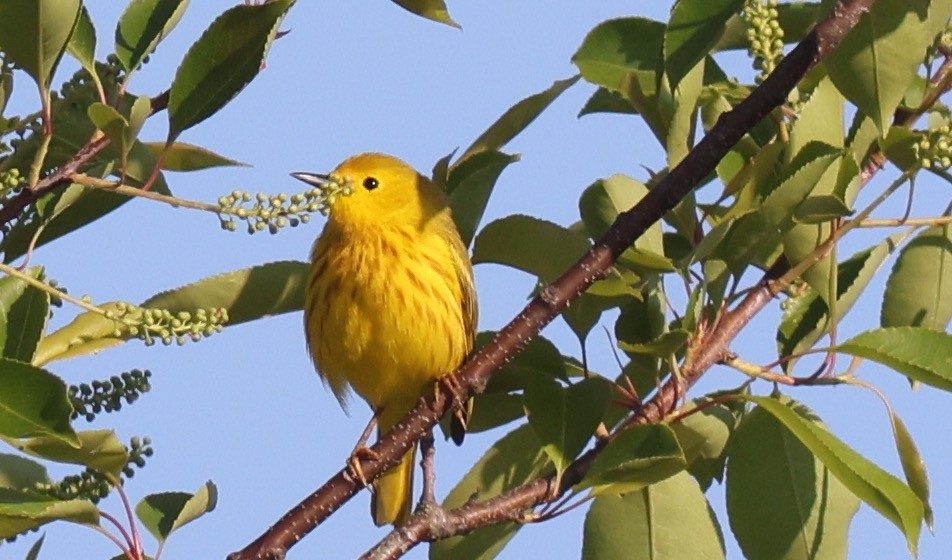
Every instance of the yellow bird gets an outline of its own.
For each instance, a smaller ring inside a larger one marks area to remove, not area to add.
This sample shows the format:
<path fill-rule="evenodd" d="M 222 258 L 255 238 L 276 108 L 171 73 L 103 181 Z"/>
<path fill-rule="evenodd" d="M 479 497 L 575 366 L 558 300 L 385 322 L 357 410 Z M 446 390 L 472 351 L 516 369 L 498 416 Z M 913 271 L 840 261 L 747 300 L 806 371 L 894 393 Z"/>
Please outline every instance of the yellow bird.
<path fill-rule="evenodd" d="M 349 386 L 367 402 L 374 412 L 380 434 L 388 430 L 414 406 L 422 395 L 432 393 L 435 380 L 458 367 L 472 349 L 478 316 L 471 264 L 466 250 L 453 221 L 444 191 L 405 163 L 388 155 L 369 153 L 348 158 L 329 175 L 297 173 L 291 175 L 313 186 L 348 186 L 349 195 L 328 197 L 329 218 L 313 249 L 304 310 L 305 331 L 309 350 L 320 375 L 343 405 Z M 377 525 L 406 522 L 411 506 L 414 448 L 396 466 L 376 480 L 371 513 Z"/>

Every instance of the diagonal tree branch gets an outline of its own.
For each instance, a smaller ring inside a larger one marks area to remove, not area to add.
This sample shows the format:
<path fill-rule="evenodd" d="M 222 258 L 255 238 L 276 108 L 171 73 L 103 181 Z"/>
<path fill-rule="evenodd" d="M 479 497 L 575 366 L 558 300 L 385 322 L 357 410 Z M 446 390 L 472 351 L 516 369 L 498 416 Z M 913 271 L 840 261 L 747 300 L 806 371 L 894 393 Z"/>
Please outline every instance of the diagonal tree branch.
<path fill-rule="evenodd" d="M 722 115 L 714 126 L 688 155 L 633 208 L 621 214 L 606 234 L 572 267 L 545 289 L 485 347 L 452 375 L 462 391 L 472 394 L 481 392 L 493 373 L 514 356 L 576 297 L 602 276 L 620 254 L 653 224 L 674 207 L 711 171 L 730 148 L 764 117 L 781 104 L 799 80 L 834 49 L 876 0 L 842 0 L 781 62 L 773 73 L 747 98 L 731 111 Z M 362 487 L 341 470 L 320 488 L 292 509 L 262 535 L 244 549 L 229 556 L 229 560 L 282 559 L 287 550 L 357 493 Z M 436 424 L 458 399 L 448 383 L 441 383 L 432 397 L 422 399 L 412 411 L 372 447 L 375 458 L 360 459 L 362 473 L 371 480 L 397 464 L 407 450 Z M 548 490 L 549 480 L 539 479 L 526 485 L 531 489 L 511 503 L 493 505 L 501 510 L 518 511 L 523 497 L 527 508 L 537 504 Z M 661 406 L 669 399 L 677 399 L 663 392 L 651 401 Z M 722 357 L 714 353 L 710 359 L 712 364 Z"/>
<path fill-rule="evenodd" d="M 416 515 L 403 527 L 390 533 L 362 557 L 373 559 L 398 558 L 421 542 L 429 542 L 468 533 L 485 526 L 507 522 L 525 522 L 527 511 L 542 504 L 555 502 L 584 478 L 598 454 L 611 439 L 601 441 L 571 464 L 561 478 L 557 489 L 554 475 L 536 479 L 483 502 L 472 502 L 455 509 L 438 511 L 436 515 Z M 631 417 L 627 425 L 652 423 L 662 421 L 686 389 L 693 385 L 710 367 L 728 358 L 730 344 L 756 314 L 770 302 L 778 292 L 789 287 L 781 280 L 792 268 L 782 255 L 735 308 L 724 315 L 711 335 L 694 346 L 690 359 L 681 369 L 681 379 L 671 379 L 648 401 L 640 414 Z M 935 105 L 941 95 L 952 89 L 952 52 L 947 52 L 943 63 L 930 81 L 930 88 L 919 107 L 911 110 L 899 108 L 893 123 L 898 126 L 911 127 L 919 117 Z M 861 189 L 882 167 L 887 159 L 876 145 L 870 153 L 861 173 Z"/>
<path fill-rule="evenodd" d="M 468 533 L 485 526 L 508 522 L 526 521 L 525 512 L 539 505 L 557 500 L 585 477 L 599 453 L 617 433 L 611 437 L 601 440 L 591 449 L 574 461 L 558 479 L 553 475 L 540 477 L 485 501 L 469 503 L 455 509 L 442 511 L 437 515 L 425 515 L 413 516 L 406 525 L 390 533 L 361 558 L 371 560 L 396 559 L 421 542 L 437 540 Z M 718 324 L 718 328 L 698 346 L 681 369 L 681 379 L 670 379 L 645 405 L 641 413 L 631 417 L 629 425 L 660 422 L 673 409 L 684 390 L 692 385 L 711 367 L 726 358 L 730 342 L 744 329 L 753 316 L 772 300 L 775 292 L 772 284 L 789 268 L 785 260 L 781 258 L 733 310 L 727 312 Z"/>

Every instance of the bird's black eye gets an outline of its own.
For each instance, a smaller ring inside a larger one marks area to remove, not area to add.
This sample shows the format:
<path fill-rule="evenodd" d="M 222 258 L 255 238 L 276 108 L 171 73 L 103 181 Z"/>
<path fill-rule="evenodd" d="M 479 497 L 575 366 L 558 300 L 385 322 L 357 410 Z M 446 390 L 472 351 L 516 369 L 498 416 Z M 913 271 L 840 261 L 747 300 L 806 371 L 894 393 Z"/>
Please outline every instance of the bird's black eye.
<path fill-rule="evenodd" d="M 378 180 L 372 177 L 368 177 L 363 180 L 362 186 L 368 190 L 373 190 L 379 186 Z"/>

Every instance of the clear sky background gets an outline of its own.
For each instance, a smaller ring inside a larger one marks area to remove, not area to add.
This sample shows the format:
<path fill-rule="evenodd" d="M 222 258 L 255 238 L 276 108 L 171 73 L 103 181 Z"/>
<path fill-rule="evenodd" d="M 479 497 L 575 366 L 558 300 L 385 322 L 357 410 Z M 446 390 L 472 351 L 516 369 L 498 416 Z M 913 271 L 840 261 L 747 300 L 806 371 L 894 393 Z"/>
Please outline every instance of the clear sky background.
<path fill-rule="evenodd" d="M 392 152 L 427 174 L 436 160 L 458 147 L 465 147 L 513 103 L 575 73 L 569 59 L 590 29 L 605 19 L 636 14 L 666 20 L 668 2 L 450 1 L 449 7 L 463 32 L 414 17 L 385 0 L 297 3 L 281 27 L 291 32 L 273 46 L 265 71 L 224 110 L 180 138 L 254 166 L 166 176 L 171 188 L 180 197 L 211 202 L 230 190 L 296 192 L 301 186 L 287 175 L 292 171 L 328 171 L 350 154 L 368 151 Z M 306 354 L 300 312 L 231 328 L 195 345 L 148 348 L 134 341 L 96 356 L 51 364 L 49 369 L 74 384 L 136 368 L 152 370 L 153 391 L 122 413 L 105 416 L 90 427 L 114 427 L 125 442 L 133 435 L 151 436 L 157 454 L 126 486 L 133 502 L 149 493 L 173 490 L 194 491 L 209 478 L 220 488 L 218 509 L 171 537 L 162 558 L 221 558 L 245 545 L 341 467 L 370 414 L 362 401 L 354 400 L 348 417 L 321 383 Z M 306 258 L 323 220 L 273 235 L 223 232 L 214 216 L 137 200 L 93 225 L 37 251 L 32 259 L 74 294 L 88 294 L 96 301 L 141 301 L 157 292 L 214 274 L 276 260 Z M 502 174 L 483 223 L 510 214 L 527 213 L 567 225 L 578 219 L 577 196 L 593 180 L 621 172 L 644 181 L 647 170 L 663 168 L 664 154 L 640 120 L 630 116 L 575 116 L 594 88 L 582 82 L 565 93 L 506 149 L 523 157 Z M 952 546 L 952 474 L 943 411 L 950 397 L 929 387 L 912 393 L 904 377 L 866 364 L 860 375 L 885 391 L 917 440 L 932 476 L 937 535 L 922 534 L 920 558 L 944 558 Z M 834 432 L 867 457 L 900 476 L 887 417 L 874 394 L 853 387 L 798 389 L 789 393 L 814 408 Z M 359 555 L 386 533 L 370 522 L 367 493 L 362 493 L 291 551 L 289 558 L 349 558 Z M 179 25 L 132 82 L 132 93 L 154 95 L 166 89 L 185 50 L 231 1 L 194 1 Z M 580 552 L 584 506 L 556 520 L 522 528 L 501 558 L 577 558 Z M 482 330 L 500 328 L 523 307 L 534 280 L 527 275 L 492 265 L 476 267 Z M 854 519 L 849 558 L 908 558 L 903 535 L 865 505 Z M 49 527 L 42 558 L 110 558 L 118 552 L 105 538 L 83 527 L 60 524 Z M 437 456 L 438 494 L 443 495 L 503 431 L 469 436 L 462 448 L 440 443 Z M 750 326 L 732 347 L 744 360 L 767 364 L 775 359 L 776 303 Z M 842 338 L 877 325 L 884 274 L 843 324 Z M 87 2 L 99 37 L 98 58 L 108 54 L 122 2 Z M 597 328 L 588 340 L 591 369 L 614 377 L 618 370 L 606 339 Z M 941 185 L 922 180 L 918 190 L 920 215 L 931 215 L 948 204 Z M 692 394 L 740 384 L 743 376 L 723 367 L 710 372 Z M 578 355 L 578 343 L 559 320 L 543 332 L 566 354 Z M 728 558 L 742 558 L 729 534 L 720 485 L 707 492 L 728 539 Z M 35 110 L 34 91 L 20 75 L 11 112 Z M 0 558 L 22 558 L 34 536 L 0 547 Z M 728 73 L 749 81 L 751 71 L 742 56 L 724 59 Z M 141 137 L 161 141 L 166 134 L 164 113 L 147 126 Z M 869 234 L 842 247 L 844 257 L 875 239 Z M 75 310 L 57 309 L 52 326 L 62 325 Z M 101 506 L 117 517 L 123 512 L 113 496 Z M 63 82 L 76 66 L 66 61 L 53 83 Z M 899 203 L 883 217 L 902 214 Z M 408 556 L 424 558 L 425 545 Z"/>

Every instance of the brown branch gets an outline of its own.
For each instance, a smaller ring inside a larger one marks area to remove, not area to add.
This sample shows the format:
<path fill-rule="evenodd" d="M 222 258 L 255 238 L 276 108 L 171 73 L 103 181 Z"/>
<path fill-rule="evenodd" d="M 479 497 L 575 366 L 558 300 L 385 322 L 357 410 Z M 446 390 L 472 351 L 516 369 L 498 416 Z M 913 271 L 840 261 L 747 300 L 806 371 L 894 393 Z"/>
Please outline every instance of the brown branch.
<path fill-rule="evenodd" d="M 17 218 L 30 205 L 49 192 L 72 183 L 71 177 L 79 171 L 111 143 L 104 135 L 89 142 L 64 164 L 48 175 L 37 182 L 33 189 L 25 188 L 0 208 L 0 228 Z M 168 103 L 169 91 L 167 90 L 151 100 L 151 115 L 165 109 Z"/>
<path fill-rule="evenodd" d="M 553 492 L 554 476 L 534 480 L 484 502 L 469 503 L 459 508 L 439 512 L 439 517 L 413 517 L 407 526 L 389 534 L 366 554 L 365 558 L 383 559 L 399 557 L 420 542 L 437 540 L 471 532 L 489 524 L 523 520 L 526 511 L 544 503 L 549 503 L 561 497 L 584 478 L 598 454 L 608 441 L 600 441 L 598 445 L 574 461 L 563 475 L 559 488 Z M 720 319 L 713 336 L 701 341 L 687 364 L 681 368 L 682 378 L 670 380 L 627 425 L 657 422 L 665 418 L 674 407 L 684 388 L 689 388 L 713 365 L 730 359 L 729 344 L 759 311 L 781 290 L 786 288 L 781 279 L 791 268 L 782 255 L 750 291 L 739 305 Z M 909 127 L 952 87 L 952 53 L 945 53 L 946 57 L 939 71 L 931 80 L 932 89 L 927 94 L 928 100 L 912 111 L 899 109 L 894 121 L 897 126 Z M 874 147 L 861 173 L 861 187 L 866 184 L 886 161 L 878 147 Z M 842 379 L 820 379 L 812 378 L 789 378 L 788 385 L 840 384 Z M 516 508 L 500 512 L 495 508 L 510 506 Z"/>
<path fill-rule="evenodd" d="M 492 374 L 519 352 L 531 338 L 556 317 L 571 301 L 595 282 L 644 231 L 679 203 L 715 166 L 737 141 L 775 108 L 781 105 L 797 82 L 838 44 L 876 0 L 842 0 L 781 62 L 773 73 L 747 98 L 731 111 L 721 115 L 716 124 L 697 146 L 632 209 L 621 214 L 609 230 L 579 261 L 526 306 L 520 314 L 498 333 L 494 340 L 454 373 L 459 384 L 471 394 L 481 393 Z M 301 502 L 246 548 L 229 556 L 230 560 L 282 559 L 287 550 L 357 493 L 361 488 L 341 470 L 320 488 Z M 413 443 L 425 435 L 449 409 L 454 400 L 447 383 L 440 383 L 434 396 L 422 399 L 412 411 L 372 447 L 378 459 L 361 459 L 361 470 L 370 480 L 396 464 Z M 556 494 L 549 490 L 550 480 L 539 479 L 526 485 L 521 492 L 513 491 L 487 501 L 491 508 L 479 510 L 484 525 L 497 517 L 510 517 Z M 717 363 L 731 338 L 723 325 L 697 353 L 686 375 L 689 384 L 705 370 L 699 365 Z M 734 311 L 738 328 L 746 324 L 757 305 L 764 306 L 771 296 L 770 290 L 755 290 L 750 293 Z M 659 393 L 648 405 L 662 412 L 678 398 L 670 389 Z M 559 489 L 566 489 L 579 480 L 566 473 Z M 590 452 L 575 462 L 583 465 Z"/>
<path fill-rule="evenodd" d="M 469 503 L 457 508 L 412 517 L 406 525 L 390 533 L 362 558 L 380 560 L 397 558 L 421 542 L 437 540 L 468 533 L 487 525 L 524 520 L 527 512 L 534 507 L 561 497 L 584 478 L 598 454 L 611 439 L 600 440 L 597 445 L 574 461 L 557 481 L 554 475 L 535 479 L 516 488 L 485 501 Z M 672 379 L 661 388 L 639 413 L 630 418 L 629 425 L 661 422 L 673 408 L 684 390 L 692 385 L 712 366 L 727 357 L 729 343 L 740 333 L 754 315 L 766 306 L 773 298 L 772 282 L 778 278 L 787 267 L 785 261 L 767 271 L 762 279 L 733 310 L 727 312 L 719 323 L 719 328 L 703 341 L 681 369 L 681 380 Z"/>

